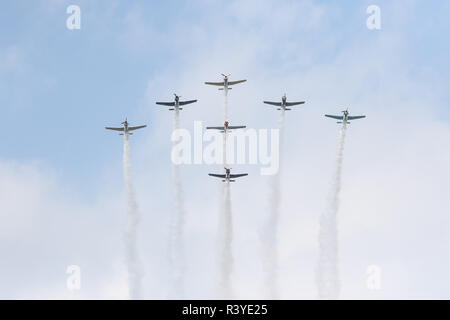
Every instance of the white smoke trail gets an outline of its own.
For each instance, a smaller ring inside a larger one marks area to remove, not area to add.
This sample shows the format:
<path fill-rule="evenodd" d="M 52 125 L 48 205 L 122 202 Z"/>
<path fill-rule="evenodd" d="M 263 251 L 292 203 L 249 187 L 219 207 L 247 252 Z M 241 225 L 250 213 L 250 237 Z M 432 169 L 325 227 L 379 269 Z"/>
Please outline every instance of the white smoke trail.
<path fill-rule="evenodd" d="M 346 131 L 346 123 L 344 122 L 341 129 L 338 148 L 337 152 L 335 173 L 326 209 L 320 217 L 319 242 L 319 257 L 317 279 L 319 299 L 339 299 L 340 286 L 338 264 L 338 239 L 337 216 L 339 205 L 339 197 L 341 186 L 341 172 Z"/>
<path fill-rule="evenodd" d="M 221 247 L 220 276 L 219 282 L 220 290 L 220 298 L 225 299 L 233 299 L 232 277 L 233 269 L 232 238 L 233 233 L 232 226 L 231 195 L 230 190 L 230 182 L 223 183 L 223 200 L 219 226 L 219 232 L 221 236 L 222 249 Z"/>
<path fill-rule="evenodd" d="M 278 233 L 277 235 L 280 213 L 281 194 L 280 169 L 277 174 L 273 178 L 271 185 L 270 196 L 270 210 L 269 217 L 263 238 L 264 250 L 263 254 L 266 282 L 270 299 L 278 299 L 278 254 Z M 284 126 L 285 110 L 281 110 L 279 121 L 279 134 L 280 138 L 279 145 L 279 154 L 281 154 Z"/>
<path fill-rule="evenodd" d="M 184 205 L 183 192 L 178 165 L 172 164 L 172 176 L 174 188 L 174 192 L 175 214 L 172 216 L 170 242 L 170 258 L 172 277 L 171 297 L 175 299 L 181 299 L 184 295 L 184 279 L 185 269 L 183 237 L 185 221 L 185 210 Z M 174 122 L 174 130 L 179 129 L 179 111 L 175 109 Z"/>
<path fill-rule="evenodd" d="M 233 267 L 232 240 L 233 231 L 232 226 L 231 194 L 229 182 L 225 182 L 222 187 L 222 195 L 221 210 L 219 220 L 219 229 L 221 248 L 219 282 L 218 280 L 219 288 L 219 297 L 223 299 L 232 299 L 233 297 L 232 279 Z M 227 146 L 227 133 L 224 131 L 223 138 L 223 165 L 227 168 L 227 156 L 226 152 Z M 228 90 L 224 90 L 224 121 L 228 121 Z"/>
<path fill-rule="evenodd" d="M 128 205 L 128 224 L 125 236 L 126 257 L 128 272 L 129 298 L 134 299 L 140 299 L 141 295 L 141 282 L 142 276 L 139 259 L 137 251 L 137 231 L 139 223 L 139 218 L 138 208 L 135 196 L 134 187 L 132 181 L 130 158 L 129 134 L 124 133 L 124 148 L 123 161 L 124 179 L 126 188 Z"/>
<path fill-rule="evenodd" d="M 228 89 L 224 88 L 224 121 L 228 121 Z"/>

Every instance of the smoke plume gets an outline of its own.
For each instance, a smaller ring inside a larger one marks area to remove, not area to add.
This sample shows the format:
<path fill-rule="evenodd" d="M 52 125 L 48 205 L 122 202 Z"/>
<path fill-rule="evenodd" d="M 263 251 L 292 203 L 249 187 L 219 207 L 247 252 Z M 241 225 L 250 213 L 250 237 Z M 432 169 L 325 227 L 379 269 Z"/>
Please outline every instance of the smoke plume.
<path fill-rule="evenodd" d="M 172 217 L 170 233 L 170 253 L 169 253 L 171 268 L 172 286 L 170 296 L 175 299 L 179 299 L 183 298 L 184 292 L 184 281 L 185 269 L 183 237 L 185 226 L 185 213 L 182 184 L 178 165 L 172 164 L 172 173 L 175 211 Z M 179 111 L 175 109 L 174 116 L 174 130 L 179 129 Z"/>
<path fill-rule="evenodd" d="M 137 231 L 139 224 L 140 217 L 139 216 L 137 203 L 136 201 L 134 187 L 132 181 L 130 158 L 129 134 L 124 133 L 124 149 L 123 162 L 124 178 L 127 196 L 128 208 L 128 224 L 125 235 L 125 239 L 126 257 L 128 272 L 129 296 L 132 299 L 140 299 L 141 295 L 141 282 L 142 276 L 139 259 L 137 251 Z"/>
<path fill-rule="evenodd" d="M 270 199 L 269 216 L 263 237 L 263 257 L 264 261 L 263 265 L 264 269 L 266 285 L 268 290 L 269 298 L 272 299 L 278 299 L 278 273 L 278 229 L 280 214 L 281 192 L 281 187 L 280 176 L 281 170 L 279 170 L 277 174 L 273 176 L 270 191 Z M 281 154 L 284 126 L 285 110 L 281 110 L 279 121 L 280 141 L 279 140 L 280 156 Z"/>
<path fill-rule="evenodd" d="M 338 239 L 337 216 L 339 205 L 339 197 L 341 186 L 341 172 L 346 131 L 346 123 L 344 122 L 341 129 L 337 153 L 334 178 L 332 184 L 327 206 L 320 218 L 319 241 L 319 257 L 317 279 L 319 299 L 339 299 L 340 286 L 338 264 Z"/>

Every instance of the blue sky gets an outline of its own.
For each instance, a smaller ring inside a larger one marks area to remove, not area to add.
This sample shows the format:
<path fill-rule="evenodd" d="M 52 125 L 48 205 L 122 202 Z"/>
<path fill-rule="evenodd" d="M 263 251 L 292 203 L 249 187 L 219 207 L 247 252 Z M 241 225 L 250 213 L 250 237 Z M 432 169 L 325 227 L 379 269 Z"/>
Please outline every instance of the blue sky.
<path fill-rule="evenodd" d="M 450 155 L 440 147 L 448 145 L 450 118 L 448 85 L 450 45 L 445 37 L 450 29 L 448 1 L 405 1 L 401 3 L 389 1 L 195 1 L 21 1 L 2 1 L 0 15 L 0 106 L 4 136 L 1 143 L 0 162 L 4 167 L 4 181 L 18 180 L 19 203 L 41 189 L 50 194 L 44 207 L 85 208 L 85 212 L 98 212 L 97 218 L 82 216 L 96 226 L 109 214 L 108 210 L 122 204 L 122 139 L 104 129 L 104 125 L 117 125 L 127 116 L 132 124 L 148 124 L 148 128 L 132 137 L 132 159 L 140 203 L 143 211 L 148 212 L 147 223 L 162 221 L 172 211 L 170 177 L 170 137 L 173 116 L 153 104 L 158 100 L 171 100 L 173 91 L 188 99 L 199 99 L 199 103 L 182 113 L 181 125 L 190 129 L 195 119 L 213 125 L 221 121 L 221 96 L 212 88 L 204 86 L 202 82 L 218 80 L 221 73 L 231 73 L 233 78 L 247 78 L 248 82 L 230 93 L 230 121 L 246 123 L 251 128 L 276 128 L 273 112 L 261 105 L 261 100 L 278 99 L 285 91 L 293 100 L 304 99 L 308 102 L 304 109 L 288 114 L 283 172 L 294 172 L 285 180 L 285 188 L 298 191 L 308 201 L 295 205 L 294 194 L 286 194 L 285 211 L 306 214 L 298 223 L 313 230 L 327 190 L 337 134 L 336 128 L 322 118 L 323 114 L 341 111 L 343 106 L 368 115 L 367 121 L 352 128 L 348 139 L 348 157 L 344 160 L 347 176 L 343 207 L 356 214 L 361 208 L 351 207 L 345 199 L 385 200 L 388 185 L 401 194 L 384 209 L 392 217 L 388 209 L 410 212 L 396 201 L 423 196 L 422 201 L 433 202 L 440 219 L 449 206 L 433 197 L 449 188 L 443 163 Z M 208 212 L 217 206 L 215 193 L 202 208 L 198 194 L 216 186 L 204 176 L 214 168 L 181 166 L 190 212 Z M 304 259 L 313 261 L 304 274 L 312 271 L 316 237 L 305 230 L 304 255 L 297 256 L 295 246 L 287 246 L 282 259 L 294 266 Z M 410 294 L 400 289 L 383 297 L 417 297 L 424 291 L 433 297 L 449 297 L 440 285 L 432 286 L 430 278 L 426 277 Z M 381 7 L 382 30 L 372 32 L 366 28 L 366 7 L 375 3 Z M 375 255 L 362 259 L 381 259 L 386 268 L 392 267 L 392 277 L 409 263 L 410 256 L 398 260 L 382 255 L 384 244 Z M 67 30 L 65 9 L 71 4 L 79 5 L 82 13 L 81 30 Z M 364 223 L 355 229 L 343 220 L 349 234 L 360 238 L 359 230 L 388 231 L 389 227 L 380 222 L 379 229 Z M 254 195 L 266 193 L 263 177 L 236 187 L 236 194 L 258 185 Z M 190 228 L 198 233 L 189 240 L 193 248 L 213 230 L 198 230 L 194 219 Z M 264 211 L 264 206 L 246 207 L 236 197 L 234 205 L 244 211 Z M 121 230 L 120 211 L 105 236 Z M 29 287 L 14 292 L 10 294 L 0 291 L 0 297 L 28 296 Z M 353 297 L 361 294 L 359 286 L 350 284 L 344 296 Z M 150 288 L 158 288 L 158 282 L 148 280 L 147 296 L 160 297 Z M 243 285 L 244 296 L 251 297 L 256 290 L 248 283 Z M 312 283 L 299 297 L 314 297 Z M 157 257 L 164 249 L 143 244 L 144 249 L 153 249 Z M 426 237 L 434 233 L 434 226 L 417 233 Z M 369 182 L 373 193 L 354 186 Z M 74 214 L 58 222 L 63 225 L 77 219 Z M 203 284 L 192 296 L 198 297 L 209 285 Z M 112 247 L 107 258 L 121 260 Z M 297 297 L 294 289 L 288 288 L 285 297 Z M 97 297 L 104 294 L 93 289 L 86 296 Z M 428 183 L 416 188 L 411 187 L 421 178 Z M 242 230 L 251 229 L 251 221 L 244 220 Z M 377 180 L 376 174 L 391 173 L 382 181 Z M 433 271 L 439 260 L 434 256 L 430 260 Z M 254 176 L 259 168 L 244 166 Z M 2 218 L 7 226 L 9 211 L 5 210 Z M 19 207 L 11 200 L 11 213 Z M 121 271 L 110 271 L 120 280 Z M 68 255 L 60 265 L 74 258 Z M 201 260 L 198 250 L 191 254 Z M 36 209 L 36 218 L 45 209 Z M 295 271 L 286 266 L 286 275 Z M 419 275 L 420 267 L 411 274 Z M 152 266 L 154 273 L 161 267 Z M 400 287 L 408 281 L 402 278 Z"/>
<path fill-rule="evenodd" d="M 68 180 L 86 179 L 97 172 L 114 154 L 114 140 L 102 130 L 103 125 L 117 123 L 127 115 L 132 119 L 143 100 L 148 79 L 162 72 L 174 73 L 188 63 L 190 59 L 208 49 L 209 38 L 218 36 L 208 30 L 212 27 L 220 32 L 227 32 L 228 25 L 250 35 L 257 32 L 263 22 L 254 15 L 250 19 L 238 18 L 225 11 L 223 15 L 217 14 L 227 5 L 215 1 L 150 3 L 146 1 L 124 2 L 97 1 L 75 2 L 82 7 L 82 30 L 70 31 L 65 28 L 65 9 L 72 1 L 42 1 L 31 3 L 24 1 L 4 2 L 0 18 L 2 34 L 0 48 L 3 54 L 15 55 L 15 64 L 2 72 L 1 102 L 5 131 L 15 133 L 5 138 L 1 157 L 18 160 L 39 159 L 61 170 Z M 274 41 L 278 49 L 259 52 L 255 63 L 281 74 L 294 67 L 300 72 L 312 67 L 297 60 L 294 65 L 280 63 L 280 55 L 284 56 L 283 47 L 299 46 L 302 51 L 310 47 L 314 54 L 310 62 L 316 65 L 330 64 L 338 52 L 358 41 L 370 42 L 384 35 L 364 29 L 366 15 L 362 13 L 370 2 L 318 2 L 328 8 L 331 15 L 322 17 L 324 21 L 315 28 L 284 31 L 273 35 L 280 39 Z M 388 10 L 383 11 L 383 30 L 396 34 L 406 40 L 402 50 L 408 63 L 407 76 L 421 78 L 427 71 L 439 69 L 432 80 L 445 82 L 449 67 L 448 56 L 449 46 L 442 36 L 449 27 L 446 17 L 446 2 L 435 3 L 431 6 L 415 2 L 408 2 L 395 11 L 401 20 Z M 130 20 L 133 15 L 139 17 L 143 36 L 155 32 L 155 38 L 132 39 L 132 46 L 124 38 L 133 24 Z M 190 43 L 191 32 L 194 28 L 203 33 L 201 41 Z M 161 96 L 168 96 L 167 92 L 151 92 L 150 99 L 155 100 Z M 142 121 L 150 123 L 155 120 L 149 109 Z M 448 117 L 448 107 L 440 110 L 442 116 Z M 180 44 L 174 43 L 181 38 L 185 40 Z M 300 17 L 309 13 L 301 12 Z"/>

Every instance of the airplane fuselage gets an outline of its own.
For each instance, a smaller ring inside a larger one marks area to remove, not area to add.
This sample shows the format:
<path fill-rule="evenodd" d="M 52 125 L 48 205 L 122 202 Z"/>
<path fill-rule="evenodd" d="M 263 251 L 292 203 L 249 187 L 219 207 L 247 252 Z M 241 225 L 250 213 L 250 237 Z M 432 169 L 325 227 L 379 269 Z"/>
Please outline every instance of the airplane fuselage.
<path fill-rule="evenodd" d="M 230 182 L 230 169 L 226 169 L 225 176 L 226 174 L 224 182 L 225 181 Z"/>
<path fill-rule="evenodd" d="M 347 124 L 348 120 L 348 117 L 349 113 L 345 111 L 344 113 L 343 122 L 345 124 Z"/>
<path fill-rule="evenodd" d="M 179 110 L 179 96 L 175 95 L 175 97 L 174 106 L 175 110 Z"/>
<path fill-rule="evenodd" d="M 229 124 L 227 120 L 224 124 L 224 130 L 222 132 L 226 133 L 228 130 L 228 128 Z M 229 174 L 229 170 L 227 173 Z"/>
<path fill-rule="evenodd" d="M 227 91 L 228 91 L 228 77 L 224 77 L 224 90 Z"/>
<path fill-rule="evenodd" d="M 286 103 L 287 102 L 286 99 L 287 101 L 285 94 L 282 98 L 282 100 L 281 105 L 282 109 L 286 110 L 286 106 L 287 108 Z"/>

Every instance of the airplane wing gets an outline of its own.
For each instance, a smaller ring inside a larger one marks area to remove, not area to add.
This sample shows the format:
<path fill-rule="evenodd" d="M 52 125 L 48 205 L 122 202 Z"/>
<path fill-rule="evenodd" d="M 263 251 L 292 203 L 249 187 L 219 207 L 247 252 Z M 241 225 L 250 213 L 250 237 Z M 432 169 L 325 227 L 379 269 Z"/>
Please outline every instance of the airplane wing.
<path fill-rule="evenodd" d="M 211 174 L 210 172 L 209 176 L 217 177 L 218 178 L 222 178 L 222 179 L 226 177 L 226 175 L 224 174 Z"/>
<path fill-rule="evenodd" d="M 228 126 L 228 129 L 237 129 L 246 128 L 246 126 Z"/>
<path fill-rule="evenodd" d="M 324 115 L 327 117 L 339 120 L 343 120 L 343 116 L 339 116 L 329 115 Z"/>
<path fill-rule="evenodd" d="M 249 175 L 246 173 L 244 174 L 230 174 L 230 178 L 234 179 L 232 178 L 237 178 Z"/>
<path fill-rule="evenodd" d="M 248 81 L 246 80 L 240 80 L 236 81 L 230 81 L 229 80 L 228 85 L 234 85 L 240 83 Z"/>
<path fill-rule="evenodd" d="M 197 102 L 197 100 L 190 100 L 188 101 L 181 101 L 180 100 L 179 105 L 185 105 Z"/>
<path fill-rule="evenodd" d="M 263 101 L 263 103 L 272 105 L 277 106 L 281 107 L 279 106 L 281 106 L 281 102 L 277 102 Z"/>
<path fill-rule="evenodd" d="M 119 128 L 113 127 L 105 127 L 105 129 L 117 131 L 124 131 L 124 128 L 123 127 Z"/>
<path fill-rule="evenodd" d="M 144 128 L 147 126 L 145 125 L 141 125 L 143 126 L 128 127 L 128 131 L 131 131 L 139 129 Z"/>
<path fill-rule="evenodd" d="M 208 127 L 205 129 L 214 129 L 219 130 L 223 130 L 226 128 L 223 126 L 219 127 Z"/>
<path fill-rule="evenodd" d="M 348 116 L 348 120 L 354 120 L 364 118 L 367 116 Z"/>
<path fill-rule="evenodd" d="M 173 106 L 176 104 L 173 102 L 156 102 L 156 104 L 160 105 L 169 106 Z"/>
<path fill-rule="evenodd" d="M 303 104 L 306 102 L 304 101 L 300 102 L 288 102 L 287 101 L 286 106 L 291 106 Z"/>
<path fill-rule="evenodd" d="M 224 82 L 205 82 L 205 84 L 210 85 L 220 86 L 224 86 Z"/>

